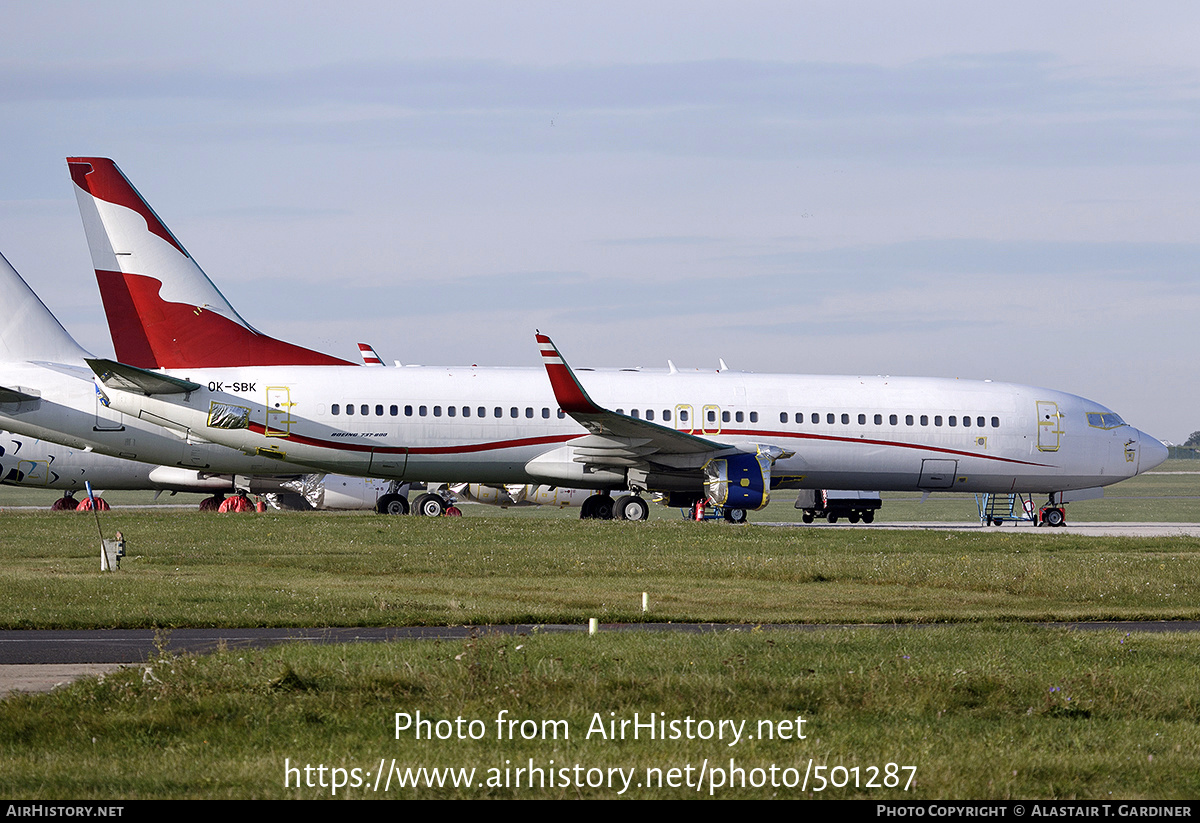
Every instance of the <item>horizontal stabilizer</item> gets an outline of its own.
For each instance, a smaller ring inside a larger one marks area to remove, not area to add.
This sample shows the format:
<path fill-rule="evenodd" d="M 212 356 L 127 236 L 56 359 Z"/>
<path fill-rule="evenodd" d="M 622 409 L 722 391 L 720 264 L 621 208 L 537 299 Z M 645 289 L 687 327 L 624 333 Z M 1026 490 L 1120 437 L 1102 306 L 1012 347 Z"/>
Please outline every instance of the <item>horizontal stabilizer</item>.
<path fill-rule="evenodd" d="M 30 401 L 36 401 L 40 399 L 39 397 L 22 391 L 18 389 L 0 386 L 0 403 L 16 403 Z"/>
<path fill-rule="evenodd" d="M 104 384 L 110 388 L 149 395 L 190 393 L 201 388 L 200 384 L 105 359 L 86 359 L 88 364 Z"/>

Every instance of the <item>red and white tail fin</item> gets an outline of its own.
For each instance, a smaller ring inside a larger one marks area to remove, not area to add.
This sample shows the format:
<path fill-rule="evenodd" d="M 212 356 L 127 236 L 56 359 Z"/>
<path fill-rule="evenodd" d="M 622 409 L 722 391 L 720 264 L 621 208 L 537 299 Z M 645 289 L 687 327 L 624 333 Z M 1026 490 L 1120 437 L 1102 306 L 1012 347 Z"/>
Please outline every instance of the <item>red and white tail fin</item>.
<path fill-rule="evenodd" d="M 358 348 L 364 365 L 369 366 L 383 366 L 385 365 L 372 346 L 366 343 L 359 343 Z"/>
<path fill-rule="evenodd" d="M 92 356 L 78 345 L 4 257 L 0 254 L 0 314 L 0 361 L 12 362 L 27 361 L 51 362 L 69 364 L 82 364 L 83 359 Z"/>
<path fill-rule="evenodd" d="M 184 368 L 265 365 L 353 365 L 350 362 L 272 338 L 255 330 L 240 316 L 110 159 L 78 157 L 67 159 L 118 361 L 144 368 Z"/>

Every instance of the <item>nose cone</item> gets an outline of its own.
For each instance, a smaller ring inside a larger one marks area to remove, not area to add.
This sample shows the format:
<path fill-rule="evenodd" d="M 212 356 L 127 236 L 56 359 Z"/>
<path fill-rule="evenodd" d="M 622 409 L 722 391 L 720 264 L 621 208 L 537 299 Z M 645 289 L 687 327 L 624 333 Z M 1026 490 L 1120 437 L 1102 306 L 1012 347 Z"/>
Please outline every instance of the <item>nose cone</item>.
<path fill-rule="evenodd" d="M 1168 447 L 1157 439 L 1139 430 L 1139 459 L 1137 471 L 1139 474 L 1150 470 L 1161 464 L 1168 458 Z"/>

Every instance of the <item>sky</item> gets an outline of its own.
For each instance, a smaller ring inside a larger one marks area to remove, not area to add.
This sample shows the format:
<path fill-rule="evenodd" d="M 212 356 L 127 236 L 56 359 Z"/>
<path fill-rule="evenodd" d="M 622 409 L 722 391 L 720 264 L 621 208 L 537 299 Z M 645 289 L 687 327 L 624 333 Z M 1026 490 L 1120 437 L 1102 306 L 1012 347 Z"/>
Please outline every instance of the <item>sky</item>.
<path fill-rule="evenodd" d="M 1200 49 L 1200 4 L 1089 2 L 593 2 L 179 3 L 2 1 L 5 22 L 0 61 L 0 249 L 83 346 L 104 357 L 112 350 L 64 158 L 111 156 L 242 316 L 264 333 L 351 359 L 369 341 L 387 362 L 538 366 L 534 329 L 548 333 L 575 366 L 717 366 L 757 372 L 923 375 L 996 379 L 1050 387 L 1086 396 L 1161 439 L 1179 443 L 1200 426 L 1200 384 L 1191 372 L 1200 337 Z"/>

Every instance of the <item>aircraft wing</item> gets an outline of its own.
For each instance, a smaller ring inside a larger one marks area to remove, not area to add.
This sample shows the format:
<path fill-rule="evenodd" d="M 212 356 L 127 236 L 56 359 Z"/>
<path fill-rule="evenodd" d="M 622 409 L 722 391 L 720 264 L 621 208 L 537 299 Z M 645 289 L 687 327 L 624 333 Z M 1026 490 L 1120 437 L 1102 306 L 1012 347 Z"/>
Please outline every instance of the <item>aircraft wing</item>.
<path fill-rule="evenodd" d="M 577 456 L 590 464 L 605 466 L 632 466 L 652 460 L 654 455 L 709 455 L 729 449 L 727 445 L 602 408 L 591 399 L 548 336 L 538 333 L 536 337 L 555 396 L 560 408 L 588 430 L 590 434 L 572 442 Z"/>

